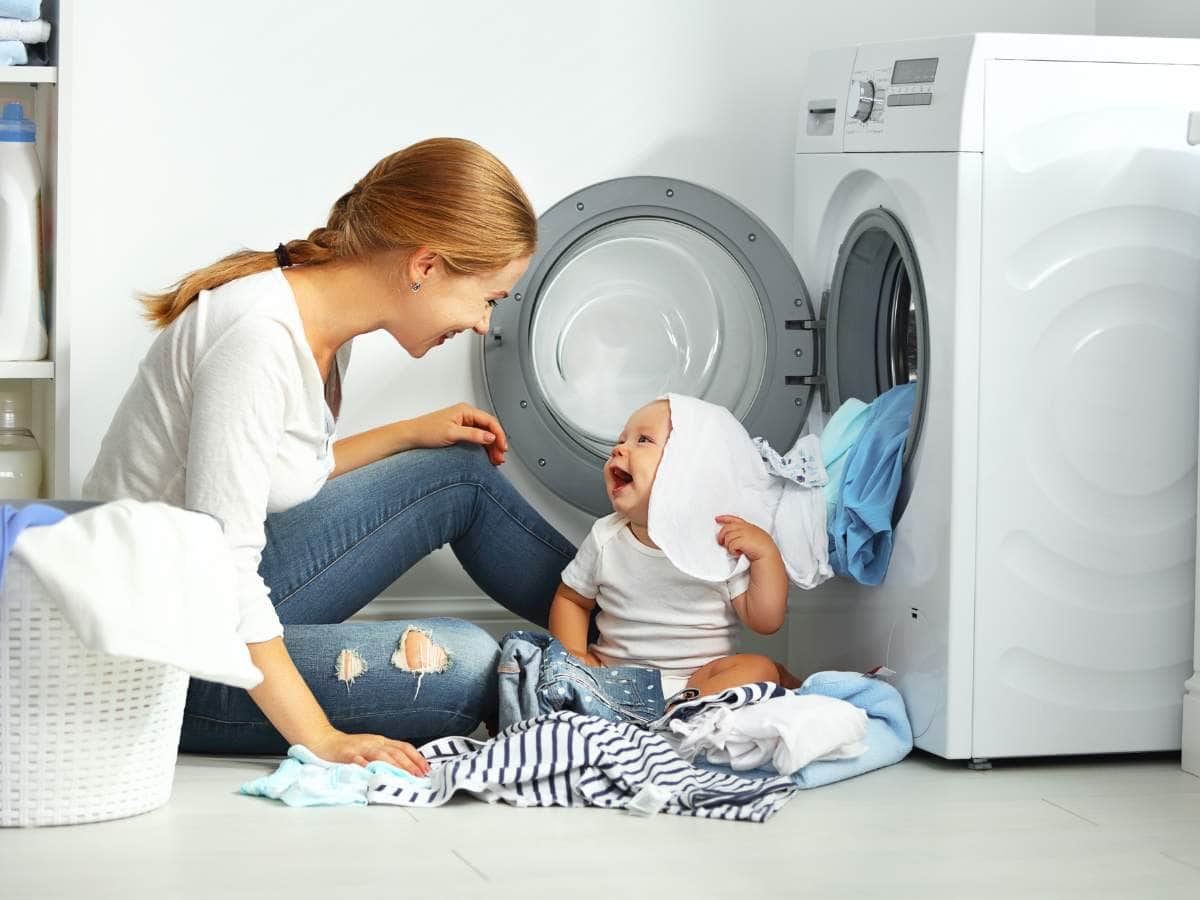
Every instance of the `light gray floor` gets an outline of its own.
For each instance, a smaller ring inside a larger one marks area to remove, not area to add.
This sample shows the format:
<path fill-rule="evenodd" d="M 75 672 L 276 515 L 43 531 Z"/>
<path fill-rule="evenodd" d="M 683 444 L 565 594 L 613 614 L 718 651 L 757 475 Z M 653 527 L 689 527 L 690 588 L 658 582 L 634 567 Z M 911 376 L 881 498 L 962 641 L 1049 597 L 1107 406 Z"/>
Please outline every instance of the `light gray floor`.
<path fill-rule="evenodd" d="M 895 767 L 799 795 L 766 825 L 713 822 L 663 816 L 641 820 L 613 810 L 511 809 L 461 797 L 442 809 L 412 811 L 387 807 L 300 810 L 235 794 L 237 784 L 270 770 L 265 761 L 183 756 L 179 761 L 174 797 L 165 808 L 130 820 L 71 827 L 0 831 L 0 898 L 21 898 L 327 898 L 592 897 L 735 897 L 1024 898 L 1200 898 L 1200 779 L 1181 773 L 1177 756 L 1008 763 L 980 773 L 918 753 Z"/>

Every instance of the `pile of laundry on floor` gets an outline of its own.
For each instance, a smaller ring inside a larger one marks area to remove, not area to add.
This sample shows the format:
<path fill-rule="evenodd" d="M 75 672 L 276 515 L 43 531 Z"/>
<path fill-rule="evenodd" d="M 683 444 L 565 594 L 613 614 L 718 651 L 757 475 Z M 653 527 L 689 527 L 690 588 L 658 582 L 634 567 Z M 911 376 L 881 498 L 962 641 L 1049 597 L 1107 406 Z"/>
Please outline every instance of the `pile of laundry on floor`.
<path fill-rule="evenodd" d="M 512 722 L 490 741 L 449 736 L 419 748 L 431 765 L 431 774 L 420 778 L 381 761 L 362 766 L 324 762 L 299 745 L 275 772 L 241 786 L 244 794 L 276 799 L 293 806 L 344 805 L 440 806 L 460 790 L 487 801 L 522 806 L 596 806 L 645 815 L 658 813 L 763 822 L 800 790 L 838 781 L 898 762 L 912 749 L 912 737 L 903 702 L 893 686 L 859 673 L 825 672 L 814 674 L 795 692 L 763 682 L 681 702 L 653 720 L 644 722 L 645 704 L 628 707 L 609 699 L 595 704 L 589 686 L 613 672 L 574 664 L 593 678 L 567 697 L 542 685 L 519 685 L 521 674 L 541 680 L 542 656 L 518 672 L 503 670 L 516 656 L 515 645 L 560 649 L 552 638 L 530 643 L 531 632 L 515 632 L 501 656 L 501 715 L 520 716 L 520 694 L 535 704 L 536 714 Z M 552 669 L 564 662 L 556 651 L 545 655 Z"/>

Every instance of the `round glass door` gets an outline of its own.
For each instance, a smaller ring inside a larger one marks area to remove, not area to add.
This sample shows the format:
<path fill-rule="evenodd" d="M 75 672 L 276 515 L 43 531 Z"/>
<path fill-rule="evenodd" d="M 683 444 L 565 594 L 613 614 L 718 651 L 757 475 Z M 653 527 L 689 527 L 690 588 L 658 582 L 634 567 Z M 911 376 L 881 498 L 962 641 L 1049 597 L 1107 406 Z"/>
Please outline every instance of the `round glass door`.
<path fill-rule="evenodd" d="M 718 242 L 688 225 L 661 218 L 630 218 L 599 227 L 576 242 L 556 261 L 537 299 L 531 329 L 532 362 L 538 389 L 560 424 L 579 441 L 605 458 L 632 410 L 669 391 L 696 396 L 727 407 L 740 418 L 750 410 L 765 373 L 767 330 L 756 288 L 739 264 Z"/>
<path fill-rule="evenodd" d="M 817 327 L 807 292 L 790 254 L 761 220 L 732 200 L 698 185 L 656 177 L 634 177 L 599 183 L 572 194 L 544 213 L 539 222 L 539 251 L 513 291 L 513 301 L 499 304 L 492 316 L 492 330 L 483 340 L 483 373 L 489 396 L 518 456 L 538 479 L 566 501 L 599 516 L 610 512 L 600 470 L 626 420 L 636 408 L 668 391 L 696 396 L 729 408 L 753 435 L 763 435 L 775 448 L 790 448 L 804 423 L 817 379 Z"/>

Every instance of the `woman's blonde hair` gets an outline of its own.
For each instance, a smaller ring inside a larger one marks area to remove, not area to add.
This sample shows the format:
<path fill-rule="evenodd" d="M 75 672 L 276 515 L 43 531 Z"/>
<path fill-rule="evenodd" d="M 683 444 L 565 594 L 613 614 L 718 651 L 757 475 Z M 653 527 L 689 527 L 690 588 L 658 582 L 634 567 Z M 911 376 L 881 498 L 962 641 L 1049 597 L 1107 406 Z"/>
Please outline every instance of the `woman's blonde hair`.
<path fill-rule="evenodd" d="M 334 260 L 362 258 L 388 251 L 414 252 L 424 246 L 439 254 L 448 270 L 457 274 L 476 274 L 500 269 L 516 259 L 532 254 L 536 246 L 537 217 L 526 195 L 510 170 L 488 151 L 469 140 L 434 137 L 387 156 L 334 203 L 326 225 L 312 231 L 307 238 L 284 243 L 292 265 L 318 264 Z M 215 288 L 237 278 L 267 270 L 279 264 L 273 251 L 242 250 L 188 274 L 164 293 L 143 296 L 144 314 L 158 329 L 170 325 L 203 290 Z"/>

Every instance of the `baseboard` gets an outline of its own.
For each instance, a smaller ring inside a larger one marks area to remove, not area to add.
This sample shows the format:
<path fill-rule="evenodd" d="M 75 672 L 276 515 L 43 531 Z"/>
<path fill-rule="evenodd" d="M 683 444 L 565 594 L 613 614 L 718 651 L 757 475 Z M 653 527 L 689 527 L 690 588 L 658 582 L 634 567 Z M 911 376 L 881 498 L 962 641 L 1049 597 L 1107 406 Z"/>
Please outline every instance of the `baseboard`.
<path fill-rule="evenodd" d="M 1183 705 L 1182 764 L 1183 770 L 1200 778 L 1200 673 L 1188 681 L 1188 689 L 1185 694 Z"/>

